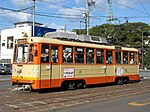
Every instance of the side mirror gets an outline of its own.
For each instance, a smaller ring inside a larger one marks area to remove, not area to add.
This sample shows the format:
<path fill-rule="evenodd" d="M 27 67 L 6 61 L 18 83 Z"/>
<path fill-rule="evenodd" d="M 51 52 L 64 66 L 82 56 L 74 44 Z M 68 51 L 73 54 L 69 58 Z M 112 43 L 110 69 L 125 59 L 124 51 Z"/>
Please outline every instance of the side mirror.
<path fill-rule="evenodd" d="M 37 51 L 36 46 L 34 46 L 32 50 L 32 54 L 35 56 L 38 56 L 38 49 Z"/>
<path fill-rule="evenodd" d="M 33 55 L 36 56 L 38 56 L 38 52 L 39 51 L 35 50 Z"/>

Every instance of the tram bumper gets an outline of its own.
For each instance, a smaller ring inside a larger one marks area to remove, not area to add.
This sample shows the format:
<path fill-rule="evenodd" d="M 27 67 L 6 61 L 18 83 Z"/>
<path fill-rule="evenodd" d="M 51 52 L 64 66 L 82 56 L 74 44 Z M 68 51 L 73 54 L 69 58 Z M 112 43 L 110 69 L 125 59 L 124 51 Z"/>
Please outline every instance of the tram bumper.
<path fill-rule="evenodd" d="M 25 84 L 29 85 L 34 84 L 34 80 L 30 80 L 20 79 L 11 78 L 12 86 L 15 85 L 21 85 Z"/>

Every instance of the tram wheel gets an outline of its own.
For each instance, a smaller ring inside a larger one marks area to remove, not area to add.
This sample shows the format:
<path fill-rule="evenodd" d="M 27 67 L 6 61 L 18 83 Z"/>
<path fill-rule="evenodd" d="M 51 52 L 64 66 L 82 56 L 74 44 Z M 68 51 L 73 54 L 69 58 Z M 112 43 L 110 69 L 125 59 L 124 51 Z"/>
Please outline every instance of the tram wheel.
<path fill-rule="evenodd" d="M 116 81 L 117 86 L 118 85 L 122 85 L 123 83 L 123 78 L 118 78 Z"/>

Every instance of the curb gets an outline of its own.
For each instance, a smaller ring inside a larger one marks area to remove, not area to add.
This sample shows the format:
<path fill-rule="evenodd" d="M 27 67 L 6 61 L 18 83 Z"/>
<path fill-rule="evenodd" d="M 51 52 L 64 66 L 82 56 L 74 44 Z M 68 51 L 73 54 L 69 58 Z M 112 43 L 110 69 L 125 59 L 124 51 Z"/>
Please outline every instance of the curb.
<path fill-rule="evenodd" d="M 143 77 L 143 79 L 150 79 L 150 77 Z"/>
<path fill-rule="evenodd" d="M 3 79 L 1 80 L 0 78 L 0 82 L 10 81 L 10 79 Z"/>

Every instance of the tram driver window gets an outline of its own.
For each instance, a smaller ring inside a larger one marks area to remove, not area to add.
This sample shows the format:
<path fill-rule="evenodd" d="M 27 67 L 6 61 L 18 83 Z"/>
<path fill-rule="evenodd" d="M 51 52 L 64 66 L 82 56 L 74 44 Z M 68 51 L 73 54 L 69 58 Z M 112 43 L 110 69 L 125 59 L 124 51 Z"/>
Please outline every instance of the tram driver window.
<path fill-rule="evenodd" d="M 106 54 L 106 63 L 108 64 L 112 64 L 112 51 L 108 51 L 107 49 Z"/>
<path fill-rule="evenodd" d="M 48 63 L 49 63 L 49 45 L 47 44 L 42 44 L 41 53 L 41 62 Z"/>

